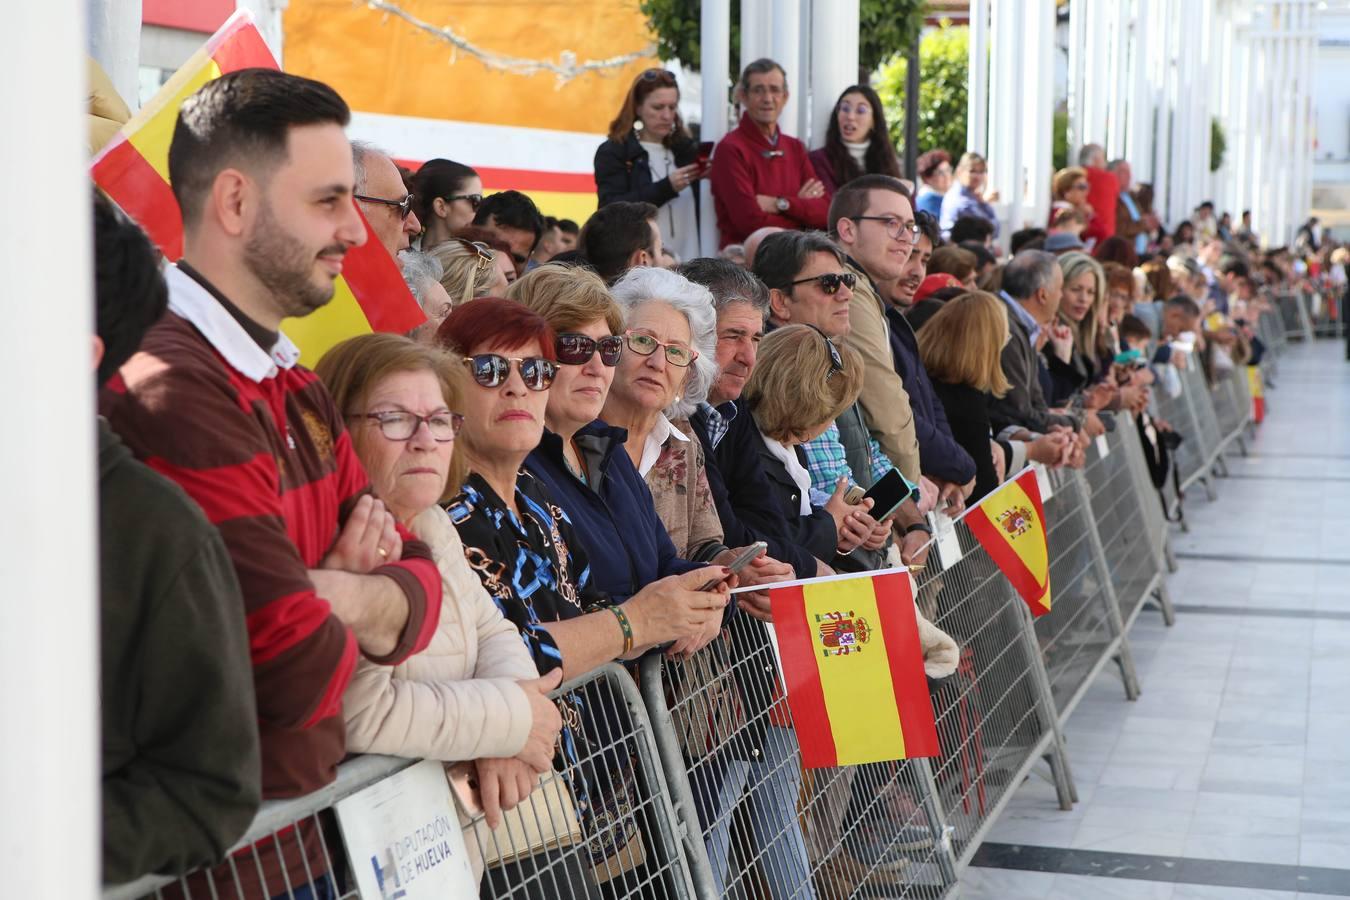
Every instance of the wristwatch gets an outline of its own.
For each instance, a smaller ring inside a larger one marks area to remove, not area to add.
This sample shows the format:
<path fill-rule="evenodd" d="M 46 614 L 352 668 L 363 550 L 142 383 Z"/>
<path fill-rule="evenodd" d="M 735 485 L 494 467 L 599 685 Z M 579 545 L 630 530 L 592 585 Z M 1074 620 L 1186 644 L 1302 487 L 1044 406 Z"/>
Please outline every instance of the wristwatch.
<path fill-rule="evenodd" d="M 789 201 L 784 197 L 776 197 L 776 207 L 779 212 L 787 212 L 789 208 Z"/>
<path fill-rule="evenodd" d="M 917 531 L 921 531 L 931 537 L 933 531 L 926 521 L 921 522 L 913 523 L 904 528 L 903 533 L 906 536 Z"/>

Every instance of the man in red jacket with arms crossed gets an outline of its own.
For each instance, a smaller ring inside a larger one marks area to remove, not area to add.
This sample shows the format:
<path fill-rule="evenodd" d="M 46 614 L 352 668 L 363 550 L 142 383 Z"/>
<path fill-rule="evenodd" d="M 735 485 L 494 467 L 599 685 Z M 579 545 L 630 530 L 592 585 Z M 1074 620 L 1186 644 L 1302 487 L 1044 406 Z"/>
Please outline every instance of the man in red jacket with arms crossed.
<path fill-rule="evenodd" d="M 747 65 L 736 88 L 737 100 L 745 108 L 738 126 L 718 143 L 711 165 L 711 185 L 720 233 L 720 246 L 741 242 L 760 227 L 775 226 L 787 229 L 825 229 L 829 201 L 822 184 L 816 177 L 805 147 L 800 141 L 782 133 L 777 123 L 789 96 L 784 69 L 771 59 L 759 59 Z"/>

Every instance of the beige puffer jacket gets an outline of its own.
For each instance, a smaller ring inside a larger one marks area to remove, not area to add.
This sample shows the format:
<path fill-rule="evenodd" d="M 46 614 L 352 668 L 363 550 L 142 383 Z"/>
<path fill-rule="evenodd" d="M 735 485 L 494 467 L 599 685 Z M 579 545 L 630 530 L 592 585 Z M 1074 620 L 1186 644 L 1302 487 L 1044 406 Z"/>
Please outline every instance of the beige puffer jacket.
<path fill-rule="evenodd" d="M 434 506 L 412 519 L 411 530 L 428 545 L 441 573 L 444 599 L 438 629 L 427 649 L 395 667 L 376 665 L 362 658 L 343 699 L 348 751 L 434 759 L 449 762 L 489 757 L 512 757 L 523 749 L 533 720 L 529 700 L 517 681 L 538 678 L 536 668 L 515 626 L 503 617 L 466 562 L 460 538 L 444 510 Z"/>

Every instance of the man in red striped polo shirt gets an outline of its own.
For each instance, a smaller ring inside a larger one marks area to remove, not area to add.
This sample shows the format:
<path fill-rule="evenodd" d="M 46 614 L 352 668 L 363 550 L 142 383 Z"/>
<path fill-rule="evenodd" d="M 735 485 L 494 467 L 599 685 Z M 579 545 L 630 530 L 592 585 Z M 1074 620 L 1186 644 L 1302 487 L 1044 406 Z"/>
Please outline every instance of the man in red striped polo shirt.
<path fill-rule="evenodd" d="M 205 85 L 181 107 L 169 153 L 169 175 L 184 219 L 184 258 L 166 271 L 171 307 L 102 396 L 103 412 L 137 457 L 181 485 L 200 505 L 226 542 L 244 597 L 257 701 L 264 799 L 304 795 L 332 781 L 345 749 L 340 702 L 360 653 L 380 664 L 395 664 L 426 647 L 439 616 L 442 586 L 428 549 L 396 524 L 370 492 L 368 479 L 354 453 L 341 414 L 315 375 L 297 364 L 298 350 L 279 330 L 283 318 L 309 314 L 331 300 L 345 252 L 368 238 L 353 203 L 354 163 L 344 129 L 350 114 L 344 101 L 327 85 L 273 70 L 251 69 L 227 74 Z M 323 897 L 330 887 L 315 828 L 301 828 L 308 859 L 286 852 L 291 885 L 315 883 L 295 896 Z M 266 885 L 245 884 L 245 895 L 263 897 L 285 893 L 275 856 L 264 862 Z M 246 859 L 238 868 L 254 882 L 257 867 Z"/>

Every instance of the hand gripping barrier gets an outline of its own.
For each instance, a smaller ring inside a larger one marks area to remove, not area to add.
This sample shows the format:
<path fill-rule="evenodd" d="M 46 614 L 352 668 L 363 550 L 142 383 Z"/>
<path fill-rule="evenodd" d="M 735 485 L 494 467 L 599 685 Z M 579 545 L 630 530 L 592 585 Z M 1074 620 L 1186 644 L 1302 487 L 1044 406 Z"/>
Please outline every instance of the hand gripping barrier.
<path fill-rule="evenodd" d="M 464 827 L 469 857 L 489 861 L 481 883 L 486 895 L 501 898 L 688 898 L 693 895 L 692 878 L 676 829 L 676 819 L 647 714 L 635 684 L 625 670 L 612 663 L 563 685 L 554 695 L 564 714 L 563 748 L 555 768 L 517 808 L 504 814 L 505 825 L 490 832 L 479 814 Z M 127 885 L 105 888 L 102 900 L 130 900 L 143 897 L 248 900 L 259 898 L 329 896 L 342 900 L 359 897 L 332 809 L 341 800 L 414 764 L 417 760 L 361 755 L 341 765 L 335 783 L 302 798 L 265 803 L 250 829 L 222 865 L 176 879 L 152 876 Z M 309 882 L 326 882 L 331 894 L 307 894 Z M 286 865 L 267 864 L 267 857 L 284 860 Z"/>

